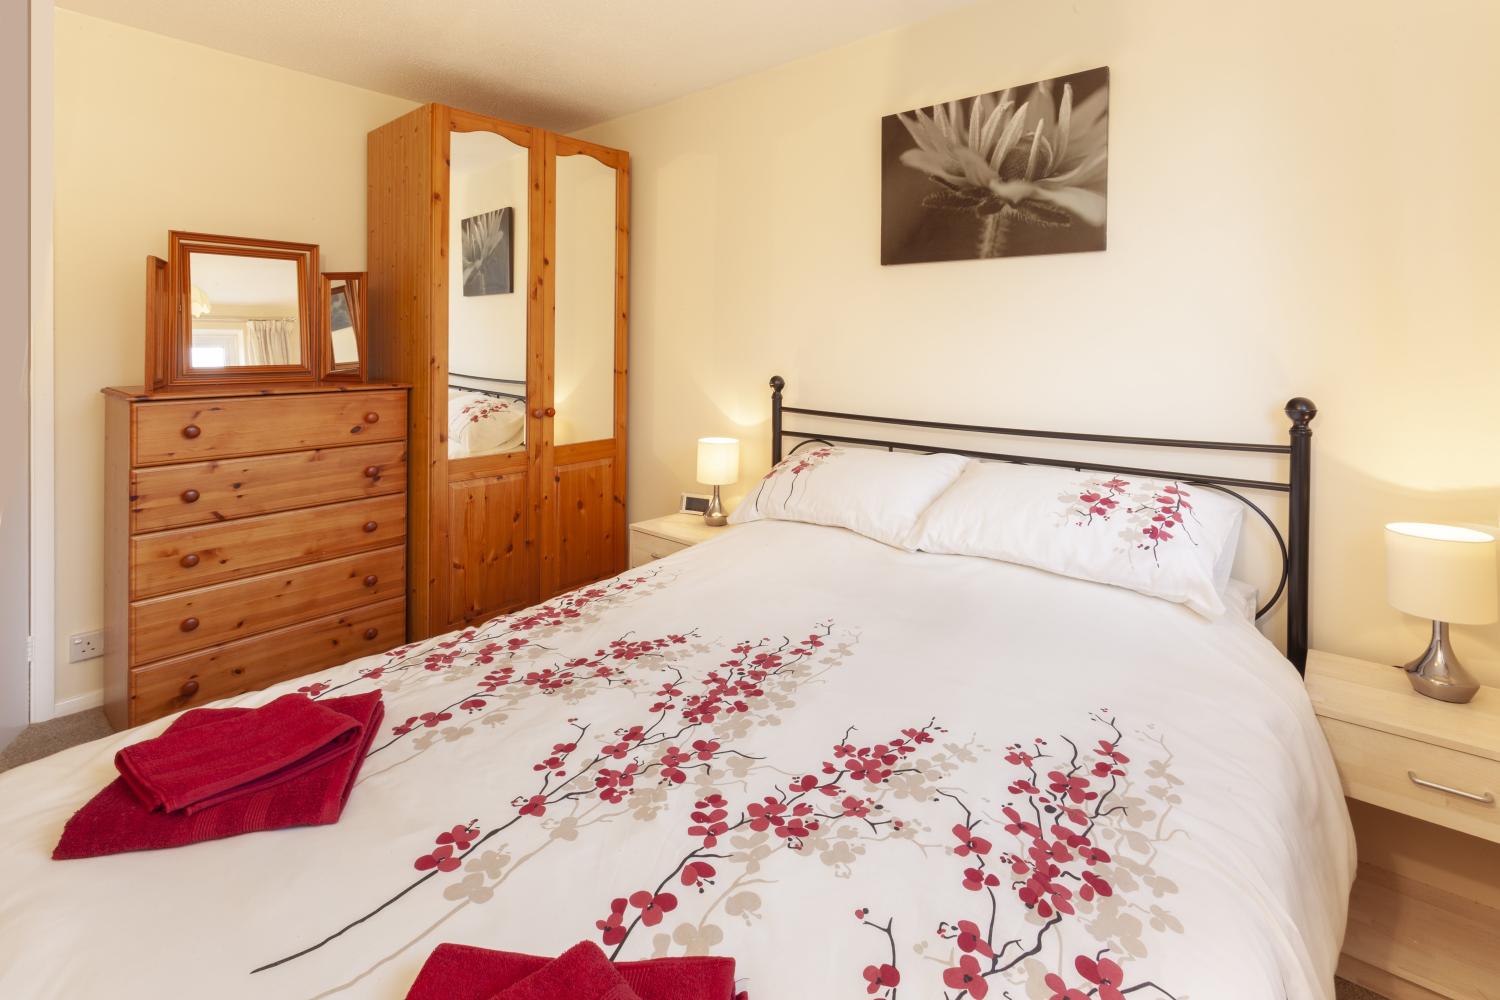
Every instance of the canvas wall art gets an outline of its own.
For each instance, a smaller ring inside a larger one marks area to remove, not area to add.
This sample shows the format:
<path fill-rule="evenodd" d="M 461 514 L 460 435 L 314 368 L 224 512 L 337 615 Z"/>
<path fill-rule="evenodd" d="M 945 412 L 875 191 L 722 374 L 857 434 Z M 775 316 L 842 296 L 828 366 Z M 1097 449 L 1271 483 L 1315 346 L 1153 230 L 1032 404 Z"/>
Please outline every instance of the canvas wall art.
<path fill-rule="evenodd" d="M 512 261 L 513 240 L 512 236 L 513 208 L 506 207 L 461 220 L 463 295 L 469 297 L 513 292 Z"/>
<path fill-rule="evenodd" d="M 889 264 L 1095 251 L 1106 247 L 1109 69 L 1105 67 L 886 116 L 882 124 L 882 264 Z"/>

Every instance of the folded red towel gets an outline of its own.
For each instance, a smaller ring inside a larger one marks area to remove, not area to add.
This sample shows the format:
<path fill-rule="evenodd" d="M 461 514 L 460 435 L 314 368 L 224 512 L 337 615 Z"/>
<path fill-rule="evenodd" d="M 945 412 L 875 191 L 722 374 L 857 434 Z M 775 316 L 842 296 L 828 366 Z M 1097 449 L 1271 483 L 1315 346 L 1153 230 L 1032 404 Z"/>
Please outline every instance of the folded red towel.
<path fill-rule="evenodd" d="M 263 706 L 231 716 L 220 715 L 204 724 L 183 728 L 173 727 L 159 737 L 128 746 L 117 753 L 114 764 L 130 789 L 147 808 L 192 813 L 235 797 L 290 780 L 335 758 L 360 736 L 358 723 L 349 716 L 297 694 L 287 694 Z"/>
<path fill-rule="evenodd" d="M 107 786 L 68 820 L 52 858 L 62 860 L 173 847 L 253 832 L 299 826 L 329 824 L 338 820 L 385 711 L 378 691 L 332 699 L 319 703 L 353 720 L 360 732 L 357 741 L 346 743 L 340 754 L 326 760 L 322 765 L 275 786 L 257 790 L 191 814 L 154 812 L 141 804 L 121 777 Z M 183 714 L 168 729 L 173 733 L 243 715 L 254 709 L 198 709 Z"/>
<path fill-rule="evenodd" d="M 584 941 L 570 948 L 557 958 L 496 994 L 493 1000 L 642 1000 L 638 993 L 629 986 L 599 947 L 591 942 Z"/>
<path fill-rule="evenodd" d="M 428 956 L 406 1000 L 545 1000 L 596 1000 L 593 993 L 510 993 L 509 988 L 519 986 L 526 978 L 562 961 L 515 953 L 488 950 L 465 945 L 441 944 Z M 725 957 L 690 957 L 614 963 L 614 970 L 640 1000 L 731 1000 L 734 994 L 734 959 Z M 584 942 L 565 953 L 565 958 L 582 949 L 592 949 L 596 958 L 603 957 L 597 946 Z M 622 1000 L 632 994 L 603 994 L 613 1000 Z M 567 968 L 586 961 L 580 956 L 571 959 Z"/>

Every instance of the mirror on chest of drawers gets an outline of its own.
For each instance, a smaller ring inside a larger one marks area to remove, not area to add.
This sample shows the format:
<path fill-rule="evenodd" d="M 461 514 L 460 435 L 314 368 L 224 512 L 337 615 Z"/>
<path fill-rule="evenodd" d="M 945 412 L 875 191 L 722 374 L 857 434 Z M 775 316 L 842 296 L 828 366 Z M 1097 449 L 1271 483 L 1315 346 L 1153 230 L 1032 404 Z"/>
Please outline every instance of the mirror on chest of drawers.
<path fill-rule="evenodd" d="M 146 369 L 144 386 L 147 393 L 189 391 L 213 387 L 365 381 L 368 313 L 364 272 L 319 273 L 319 247 L 314 244 L 171 231 L 168 235 L 168 257 L 147 257 Z"/>

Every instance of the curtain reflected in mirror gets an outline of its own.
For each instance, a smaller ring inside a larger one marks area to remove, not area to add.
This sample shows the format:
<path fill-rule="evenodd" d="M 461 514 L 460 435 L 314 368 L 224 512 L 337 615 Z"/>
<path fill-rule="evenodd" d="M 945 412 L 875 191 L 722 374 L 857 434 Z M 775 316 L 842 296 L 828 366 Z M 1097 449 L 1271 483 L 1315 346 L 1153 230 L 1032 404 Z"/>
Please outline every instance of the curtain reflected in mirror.
<path fill-rule="evenodd" d="M 188 253 L 189 300 L 191 332 L 188 363 L 191 369 L 221 369 L 252 366 L 292 366 L 304 364 L 300 318 L 299 262 L 290 259 L 221 253 Z"/>
<path fill-rule="evenodd" d="M 322 274 L 322 331 L 319 348 L 321 376 L 325 380 L 363 382 L 365 373 L 364 353 L 367 340 L 367 321 L 368 275 L 364 272 L 332 272 Z"/>
<path fill-rule="evenodd" d="M 452 459 L 498 454 L 524 449 L 528 388 L 526 382 L 528 350 L 528 255 L 521 249 L 529 246 L 530 149 L 491 131 L 450 133 L 448 324 L 448 455 Z"/>
<path fill-rule="evenodd" d="M 614 397 L 617 176 L 614 169 L 583 153 L 556 157 L 555 331 L 554 440 L 561 445 L 614 437 Z"/>

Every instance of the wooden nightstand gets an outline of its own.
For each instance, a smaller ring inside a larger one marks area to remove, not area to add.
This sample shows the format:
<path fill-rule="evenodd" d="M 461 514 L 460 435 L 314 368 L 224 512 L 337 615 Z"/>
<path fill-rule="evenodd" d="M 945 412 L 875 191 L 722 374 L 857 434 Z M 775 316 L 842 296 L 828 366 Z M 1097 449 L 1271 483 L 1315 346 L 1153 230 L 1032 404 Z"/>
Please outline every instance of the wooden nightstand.
<path fill-rule="evenodd" d="M 630 524 L 629 565 L 634 568 L 661 558 L 724 533 L 729 527 L 711 527 L 705 524 L 701 515 L 693 514 L 676 513 Z"/>
<path fill-rule="evenodd" d="M 1355 823 L 1361 863 L 1353 891 L 1340 974 L 1396 1000 L 1444 998 L 1493 1000 L 1500 974 L 1500 770 L 1500 690 L 1485 687 L 1468 706 L 1447 704 L 1417 695 L 1398 668 L 1312 650 L 1307 661 L 1306 687 L 1334 756 Z"/>

